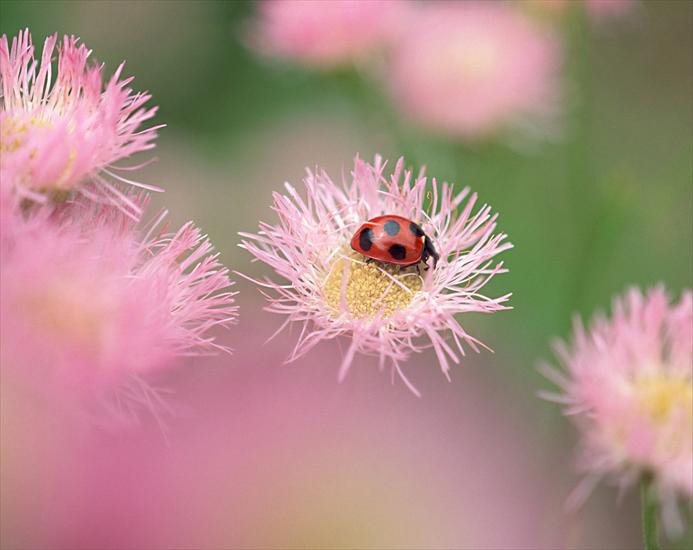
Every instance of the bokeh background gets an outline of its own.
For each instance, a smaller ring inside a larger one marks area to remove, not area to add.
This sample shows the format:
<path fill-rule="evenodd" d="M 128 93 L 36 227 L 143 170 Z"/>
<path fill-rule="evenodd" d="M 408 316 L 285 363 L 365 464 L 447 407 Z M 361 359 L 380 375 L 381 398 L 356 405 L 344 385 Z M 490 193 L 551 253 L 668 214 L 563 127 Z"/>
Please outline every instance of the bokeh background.
<path fill-rule="evenodd" d="M 355 153 L 369 159 L 377 152 L 392 160 L 405 153 L 410 166 L 426 165 L 429 175 L 471 187 L 500 214 L 500 225 L 516 247 L 503 256 L 511 272 L 496 279 L 488 293 L 513 292 L 513 311 L 462 319 L 466 328 L 496 351 L 466 357 L 447 382 L 430 352 L 414 358 L 405 369 L 424 396 L 418 399 L 367 360 L 357 360 L 344 384 L 335 383 L 342 350 L 327 344 L 291 365 L 283 364 L 297 335 L 288 333 L 264 345 L 282 320 L 262 312 L 263 300 L 255 287 L 237 276 L 242 322 L 221 338 L 235 349 L 233 357 L 196 358 L 160 382 L 172 392 L 173 409 L 164 426 L 149 418 L 137 429 L 115 434 L 66 425 L 18 393 L 3 388 L 2 459 L 2 547 L 225 548 L 640 548 L 638 495 L 617 496 L 615 489 L 600 488 L 577 515 L 564 512 L 563 502 L 578 480 L 572 465 L 575 434 L 556 406 L 536 399 L 536 390 L 550 386 L 535 370 L 539 359 L 551 357 L 550 338 L 569 335 L 572 314 L 590 315 L 627 286 L 663 283 L 677 295 L 693 278 L 692 112 L 693 2 L 672 0 L 640 2 L 619 18 L 593 24 L 573 15 L 554 22 L 564 42 L 564 109 L 559 137 L 523 148 L 495 141 L 461 145 L 396 122 L 384 97 L 353 72 L 320 73 L 257 55 L 243 43 L 254 8 L 251 2 L 181 1 L 2 1 L 0 30 L 9 35 L 29 26 L 37 43 L 53 32 L 79 35 L 111 73 L 123 58 L 136 88 L 150 90 L 161 109 L 156 120 L 167 124 L 158 142 L 156 163 L 145 168 L 139 179 L 166 188 L 153 202 L 170 210 L 173 226 L 193 218 L 208 233 L 227 266 L 251 275 L 269 274 L 238 247 L 237 231 L 254 231 L 259 220 L 274 221 L 270 194 L 287 180 L 299 184 L 306 166 L 320 165 L 337 179 L 350 170 Z M 690 534 L 671 548 L 691 544 Z"/>

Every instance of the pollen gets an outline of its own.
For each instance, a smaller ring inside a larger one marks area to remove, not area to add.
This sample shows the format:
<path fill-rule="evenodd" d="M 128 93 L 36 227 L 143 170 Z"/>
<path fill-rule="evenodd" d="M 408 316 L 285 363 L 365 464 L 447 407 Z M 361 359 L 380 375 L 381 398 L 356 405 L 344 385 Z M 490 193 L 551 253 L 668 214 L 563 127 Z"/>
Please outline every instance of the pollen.
<path fill-rule="evenodd" d="M 377 316 L 387 318 L 408 306 L 423 286 L 423 280 L 414 267 L 403 267 L 374 261 L 366 263 L 366 257 L 352 252 L 343 252 L 332 264 L 325 278 L 323 290 L 325 300 L 335 316 L 346 314 L 355 319 L 371 319 Z"/>
<path fill-rule="evenodd" d="M 654 423 L 661 424 L 667 422 L 673 413 L 683 414 L 687 417 L 693 416 L 693 387 L 689 379 L 677 378 L 661 375 L 659 376 L 642 378 L 635 383 L 635 391 L 639 401 Z"/>
<path fill-rule="evenodd" d="M 96 350 L 100 344 L 105 320 L 112 306 L 94 298 L 99 292 L 89 292 L 82 286 L 73 281 L 65 281 L 58 280 L 34 292 L 25 294 L 20 301 L 27 316 L 35 326 L 40 328 L 55 338 L 68 344 L 92 351 Z"/>
<path fill-rule="evenodd" d="M 30 129 L 51 128 L 51 122 L 43 118 L 33 116 L 22 119 L 15 117 L 8 117 L 4 119 L 0 130 L 0 153 L 12 153 L 25 146 L 27 142 L 27 135 Z M 54 193 L 53 200 L 60 201 L 66 197 L 65 193 L 73 186 L 70 180 L 77 158 L 77 151 L 73 148 L 68 151 L 63 170 L 54 181 L 39 190 Z M 28 158 L 32 161 L 36 160 L 37 152 L 36 148 L 31 148 Z"/>
<path fill-rule="evenodd" d="M 24 145 L 27 131 L 31 128 L 47 128 L 52 125 L 49 121 L 39 117 L 33 116 L 21 118 L 9 116 L 3 119 L 0 129 L 0 151 L 10 153 L 15 151 Z"/>
<path fill-rule="evenodd" d="M 2 127 L 0 129 L 0 152 L 6 153 L 9 152 L 14 152 L 22 146 L 24 142 L 24 135 L 28 129 L 27 125 L 11 117 L 7 117 L 3 121 Z"/>

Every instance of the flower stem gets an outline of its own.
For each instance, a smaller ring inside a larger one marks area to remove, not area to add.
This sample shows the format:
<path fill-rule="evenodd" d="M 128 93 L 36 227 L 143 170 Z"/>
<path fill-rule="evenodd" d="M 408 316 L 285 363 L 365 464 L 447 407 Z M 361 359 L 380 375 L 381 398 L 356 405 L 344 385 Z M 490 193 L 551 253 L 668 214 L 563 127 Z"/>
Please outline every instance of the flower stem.
<path fill-rule="evenodd" d="M 571 128 L 572 139 L 567 148 L 567 156 L 566 160 L 568 193 L 567 197 L 574 212 L 574 222 L 576 239 L 574 252 L 575 264 L 572 283 L 568 288 L 566 310 L 574 313 L 581 306 L 587 286 L 594 273 L 588 271 L 595 262 L 595 247 L 601 236 L 598 217 L 600 188 L 596 180 L 596 172 L 594 164 L 594 113 L 593 108 L 594 92 L 592 35 L 585 7 L 580 5 L 569 21 L 568 31 L 570 39 L 569 59 L 574 77 L 579 83 L 580 90 L 573 116 Z"/>
<path fill-rule="evenodd" d="M 659 550 L 658 535 L 658 506 L 652 490 L 651 478 L 648 476 L 644 476 L 641 482 L 641 502 L 642 524 L 645 550 Z"/>

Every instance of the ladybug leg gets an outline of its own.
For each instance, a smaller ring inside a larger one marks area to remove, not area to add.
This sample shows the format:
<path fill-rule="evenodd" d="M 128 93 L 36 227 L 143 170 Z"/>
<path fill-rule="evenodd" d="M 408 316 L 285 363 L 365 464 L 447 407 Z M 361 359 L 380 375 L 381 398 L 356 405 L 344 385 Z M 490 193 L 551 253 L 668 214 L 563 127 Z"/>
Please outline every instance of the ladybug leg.
<path fill-rule="evenodd" d="M 426 259 L 429 256 L 433 258 L 433 268 L 436 269 L 438 261 L 440 257 L 433 245 L 430 239 L 426 236 L 425 243 L 425 249 Z"/>
<path fill-rule="evenodd" d="M 423 252 L 422 253 L 420 262 L 417 266 L 419 270 L 419 275 L 421 275 L 421 270 L 420 268 L 422 263 L 424 266 L 424 271 L 428 271 L 429 269 L 428 261 L 429 257 L 429 252 L 427 248 L 424 248 Z"/>

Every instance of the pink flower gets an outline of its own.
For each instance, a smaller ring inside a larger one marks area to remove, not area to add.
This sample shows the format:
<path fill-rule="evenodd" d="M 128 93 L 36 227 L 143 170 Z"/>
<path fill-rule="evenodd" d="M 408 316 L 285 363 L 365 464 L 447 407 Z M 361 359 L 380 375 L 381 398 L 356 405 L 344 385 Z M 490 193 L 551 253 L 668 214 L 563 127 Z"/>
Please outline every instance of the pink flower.
<path fill-rule="evenodd" d="M 257 49 L 266 54 L 293 60 L 310 67 L 329 68 L 361 61 L 386 43 L 397 29 L 402 3 L 397 0 L 388 1 L 374 0 L 332 0 L 328 2 L 317 2 L 309 0 L 268 0 L 259 3 L 259 16 L 253 26 L 250 41 Z"/>
<path fill-rule="evenodd" d="M 458 194 L 446 182 L 440 187 L 432 179 L 430 213 L 423 210 L 427 194 L 427 180 L 422 170 L 417 178 L 403 169 L 404 161 L 400 158 L 389 180 L 384 177 L 385 164 L 379 156 L 371 166 L 356 157 L 351 183 L 336 185 L 325 172 L 308 172 L 304 181 L 306 194 L 303 198 L 289 183 L 285 184 L 287 194 L 274 193 L 274 209 L 280 218 L 277 225 L 261 223 L 258 234 L 242 233 L 242 246 L 258 259 L 272 267 L 283 281 L 278 283 L 268 279 L 257 283 L 271 291 L 269 310 L 287 316 L 284 326 L 296 321 L 302 325 L 299 340 L 289 360 L 298 358 L 323 340 L 345 337 L 350 341 L 339 372 L 339 380 L 344 378 L 357 353 L 379 356 L 381 369 L 387 361 L 416 394 L 399 366 L 414 352 L 433 346 L 444 374 L 449 377 L 450 361 L 457 364 L 466 344 L 477 352 L 481 343 L 464 330 L 454 316 L 467 312 L 492 312 L 508 308 L 503 305 L 510 295 L 490 299 L 479 292 L 495 274 L 507 271 L 493 257 L 511 247 L 503 233 L 496 234 L 496 216 L 486 204 L 473 213 L 478 198 L 466 188 Z M 366 263 L 365 258 L 351 250 L 349 244 L 352 236 L 363 222 L 381 214 L 398 214 L 419 223 L 435 244 L 440 257 L 437 268 L 419 274 L 416 268 L 401 268 L 377 262 Z"/>
<path fill-rule="evenodd" d="M 392 53 L 389 83 L 393 96 L 401 111 L 419 125 L 432 131 L 467 140 L 485 138 L 501 131 L 522 129 L 526 133 L 533 129 L 545 132 L 558 106 L 558 76 L 561 54 L 558 43 L 547 29 L 534 23 L 509 6 L 493 2 L 470 3 L 462 2 L 423 5 L 415 16 L 416 30 L 398 42 Z"/>
<path fill-rule="evenodd" d="M 135 228 L 134 222 L 121 211 L 112 207 L 87 205 L 82 202 L 65 206 L 49 215 L 43 210 L 22 224 L 4 244 L 1 271 L 0 308 L 3 370 L 23 379 L 48 396 L 55 396 L 66 406 L 78 404 L 93 412 L 101 412 L 105 409 L 127 416 L 137 405 L 152 404 L 156 396 L 146 383 L 146 375 L 167 367 L 178 357 L 222 350 L 209 332 L 215 327 L 232 325 L 236 316 L 227 269 L 221 265 L 208 240 L 191 222 L 174 233 L 156 233 L 156 226 L 163 216 L 143 234 Z"/>
<path fill-rule="evenodd" d="M 622 489 L 637 482 L 645 474 L 653 476 L 656 491 L 662 505 L 665 524 L 674 533 L 680 529 L 676 505 L 677 495 L 691 500 L 693 492 L 693 294 L 686 290 L 678 304 L 671 304 L 663 287 L 656 287 L 644 295 L 635 287 L 614 301 L 612 319 L 597 314 L 588 330 L 576 319 L 573 345 L 557 344 L 557 355 L 567 371 L 566 375 L 548 366 L 543 366 L 544 373 L 561 388 L 561 395 L 543 394 L 548 398 L 564 404 L 566 413 L 575 421 L 581 435 L 580 469 L 588 475 L 573 495 L 571 504 L 579 504 L 589 493 L 591 486 L 604 477 L 614 480 Z"/>
<path fill-rule="evenodd" d="M 593 19 L 598 21 L 601 20 L 616 16 L 620 16 L 632 9 L 636 2 L 635 0 L 585 0 L 586 8 L 589 16 Z"/>
<path fill-rule="evenodd" d="M 151 95 L 144 93 L 134 93 L 128 86 L 132 78 L 121 80 L 122 63 L 104 87 L 102 74 L 104 65 L 88 64 L 88 58 L 91 52 L 73 36 L 65 36 L 58 48 L 57 74 L 53 74 L 52 64 L 58 34 L 46 38 L 40 61 L 36 57 L 30 34 L 27 29 L 13 38 L 10 48 L 6 34 L 0 38 L 0 73 L 2 93 L 0 148 L 2 155 L 0 174 L 3 179 L 11 179 L 15 192 L 22 197 L 44 202 L 50 196 L 60 196 L 75 189 L 90 197 L 119 204 L 131 213 L 136 208 L 118 188 L 115 181 L 153 189 L 118 175 L 114 162 L 153 147 L 158 127 L 142 128 L 142 124 L 155 116 L 156 107 L 144 107 Z"/>

